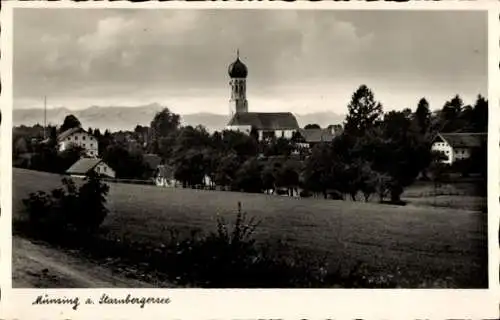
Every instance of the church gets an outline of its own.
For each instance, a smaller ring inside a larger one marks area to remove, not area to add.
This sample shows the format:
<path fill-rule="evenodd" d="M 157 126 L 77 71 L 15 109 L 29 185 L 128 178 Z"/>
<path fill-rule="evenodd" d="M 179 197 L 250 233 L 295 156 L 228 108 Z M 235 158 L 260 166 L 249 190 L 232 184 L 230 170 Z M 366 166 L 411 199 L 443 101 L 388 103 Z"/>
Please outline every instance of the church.
<path fill-rule="evenodd" d="M 246 98 L 246 79 L 248 75 L 248 70 L 246 66 L 240 59 L 238 50 L 236 60 L 229 65 L 228 72 L 230 79 L 231 92 L 230 107 L 231 118 L 225 129 L 243 132 L 250 134 L 252 131 L 257 134 L 259 140 L 264 140 L 272 138 L 284 138 L 291 139 L 294 133 L 299 130 L 299 125 L 294 115 L 289 112 L 275 112 L 271 113 L 261 112 L 248 112 L 248 102 Z"/>

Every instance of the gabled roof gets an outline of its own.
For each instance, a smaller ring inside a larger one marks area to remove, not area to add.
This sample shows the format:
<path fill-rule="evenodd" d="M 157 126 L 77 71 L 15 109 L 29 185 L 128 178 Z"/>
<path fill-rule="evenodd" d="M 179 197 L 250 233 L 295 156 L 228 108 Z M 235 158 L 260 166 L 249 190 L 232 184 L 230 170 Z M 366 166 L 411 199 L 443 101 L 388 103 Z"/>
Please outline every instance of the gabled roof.
<path fill-rule="evenodd" d="M 91 158 L 81 158 L 81 159 L 74 163 L 66 172 L 66 173 L 71 174 L 86 174 L 96 167 L 98 164 L 102 162 L 102 160 L 101 159 Z"/>
<path fill-rule="evenodd" d="M 449 144 L 452 148 L 471 148 L 480 147 L 482 144 L 487 142 L 487 133 L 439 133 L 436 138 L 440 138 Z"/>
<path fill-rule="evenodd" d="M 333 140 L 335 136 L 329 129 L 299 129 L 299 133 L 301 134 L 305 141 L 306 142 L 310 143 L 323 142 L 328 142 Z"/>
<path fill-rule="evenodd" d="M 241 113 L 236 113 L 231 119 L 228 124 L 228 126 L 250 126 L 256 129 L 261 130 L 283 130 L 298 129 L 299 127 L 298 123 L 294 115 L 290 112 L 276 113 L 247 112 L 246 112 Z"/>
<path fill-rule="evenodd" d="M 65 139 L 71 135 L 75 133 L 82 132 L 82 131 L 85 132 L 85 130 L 80 127 L 74 127 L 76 128 L 71 128 L 63 132 L 58 135 L 57 140 L 60 141 Z"/>

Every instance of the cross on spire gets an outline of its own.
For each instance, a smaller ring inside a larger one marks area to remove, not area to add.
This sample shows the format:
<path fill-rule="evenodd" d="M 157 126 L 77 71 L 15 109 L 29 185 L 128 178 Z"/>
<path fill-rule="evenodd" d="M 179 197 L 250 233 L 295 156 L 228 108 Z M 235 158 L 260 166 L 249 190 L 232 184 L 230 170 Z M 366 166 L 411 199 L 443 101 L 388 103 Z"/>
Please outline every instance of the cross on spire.
<path fill-rule="evenodd" d="M 237 59 L 239 59 L 239 48 L 237 48 Z"/>

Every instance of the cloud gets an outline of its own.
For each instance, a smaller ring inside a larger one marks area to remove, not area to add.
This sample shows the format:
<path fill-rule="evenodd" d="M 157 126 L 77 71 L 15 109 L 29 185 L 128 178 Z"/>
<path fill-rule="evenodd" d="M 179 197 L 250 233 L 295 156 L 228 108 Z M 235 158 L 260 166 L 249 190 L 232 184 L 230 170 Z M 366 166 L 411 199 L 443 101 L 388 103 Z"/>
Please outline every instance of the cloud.
<path fill-rule="evenodd" d="M 327 107 L 340 104 L 330 100 L 344 100 L 362 82 L 386 92 L 397 86 L 403 91 L 392 93 L 400 99 L 414 95 L 424 95 L 438 87 L 450 95 L 455 93 L 474 94 L 485 92 L 487 75 L 486 17 L 471 13 L 423 12 L 364 12 L 312 10 L 154 10 L 16 9 L 14 17 L 14 96 L 17 101 L 33 101 L 47 94 L 54 100 L 77 104 L 86 101 L 151 101 L 152 97 L 163 101 L 205 97 L 224 102 L 218 110 L 226 112 L 228 95 L 227 65 L 235 58 L 236 48 L 240 48 L 242 58 L 249 68 L 248 88 L 250 103 L 254 98 L 260 104 L 287 105 L 283 97 L 295 97 L 294 105 L 308 104 Z M 218 108 L 204 106 L 200 101 L 200 108 Z"/>

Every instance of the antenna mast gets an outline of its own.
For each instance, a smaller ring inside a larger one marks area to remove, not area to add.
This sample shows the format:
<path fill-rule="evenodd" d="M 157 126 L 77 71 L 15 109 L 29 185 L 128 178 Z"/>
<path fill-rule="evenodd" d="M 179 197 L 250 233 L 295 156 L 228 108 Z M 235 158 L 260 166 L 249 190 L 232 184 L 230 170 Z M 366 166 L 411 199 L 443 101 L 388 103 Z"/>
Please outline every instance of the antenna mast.
<path fill-rule="evenodd" d="M 46 126 L 47 128 L 46 121 L 46 96 L 44 96 L 44 128 L 43 132 L 44 136 L 44 141 L 47 137 L 46 136 Z"/>

